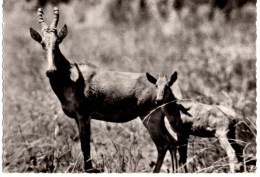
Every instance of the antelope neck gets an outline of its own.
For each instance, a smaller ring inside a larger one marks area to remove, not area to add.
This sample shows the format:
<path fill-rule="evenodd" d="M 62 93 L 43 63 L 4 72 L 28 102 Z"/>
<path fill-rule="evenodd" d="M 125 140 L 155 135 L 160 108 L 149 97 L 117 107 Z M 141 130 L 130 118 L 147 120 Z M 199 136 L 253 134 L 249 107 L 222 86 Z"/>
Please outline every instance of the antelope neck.
<path fill-rule="evenodd" d="M 176 100 L 178 99 L 172 94 L 170 94 L 167 101 L 173 101 L 175 102 L 171 103 L 175 105 L 176 103 L 175 99 Z"/>

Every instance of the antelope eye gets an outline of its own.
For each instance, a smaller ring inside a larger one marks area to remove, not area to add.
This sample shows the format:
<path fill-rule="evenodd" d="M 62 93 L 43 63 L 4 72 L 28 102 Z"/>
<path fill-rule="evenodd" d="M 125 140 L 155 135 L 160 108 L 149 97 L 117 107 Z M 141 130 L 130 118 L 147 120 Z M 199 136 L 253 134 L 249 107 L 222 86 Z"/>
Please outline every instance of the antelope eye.
<path fill-rule="evenodd" d="M 46 46 L 44 42 L 42 40 L 41 44 L 44 49 Z"/>
<path fill-rule="evenodd" d="M 62 43 L 61 42 L 59 38 L 58 39 L 57 37 L 56 44 Z"/>

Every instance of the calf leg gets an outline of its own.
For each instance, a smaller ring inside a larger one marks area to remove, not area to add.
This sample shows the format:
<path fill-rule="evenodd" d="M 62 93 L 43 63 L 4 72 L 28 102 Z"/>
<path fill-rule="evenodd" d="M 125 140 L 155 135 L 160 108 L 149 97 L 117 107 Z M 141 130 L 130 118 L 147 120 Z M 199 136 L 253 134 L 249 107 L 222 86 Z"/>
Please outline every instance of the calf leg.
<path fill-rule="evenodd" d="M 244 171 L 243 160 L 244 160 L 243 157 L 243 150 L 242 146 L 241 146 L 236 142 L 235 129 L 230 129 L 230 130 L 227 135 L 228 136 L 228 140 L 231 145 L 235 151 L 236 156 L 239 164 L 240 165 L 239 167 L 239 171 L 242 172 Z"/>
<path fill-rule="evenodd" d="M 165 141 L 168 146 L 171 156 L 172 166 L 172 172 L 176 173 L 177 168 L 178 168 L 176 152 L 177 144 L 177 137 L 173 134 L 172 135 L 166 127 L 166 124 L 164 123 L 167 123 L 168 119 L 164 117 L 163 119 L 162 117 L 161 124 L 161 131 L 163 134 L 165 138 Z M 169 123 L 169 128 L 171 129 L 170 125 Z M 175 132 L 171 132 L 173 133 Z"/>
<path fill-rule="evenodd" d="M 226 152 L 229 159 L 230 172 L 233 173 L 235 172 L 235 164 L 237 161 L 235 153 L 235 151 L 232 147 L 228 140 L 226 131 L 220 130 L 221 131 L 216 131 L 216 134 L 222 147 L 223 147 Z"/>
<path fill-rule="evenodd" d="M 173 174 L 174 173 L 176 173 L 178 167 L 177 160 L 176 152 L 176 148 L 170 148 L 169 150 L 171 155 L 172 167 Z"/>
<path fill-rule="evenodd" d="M 157 148 L 158 153 L 158 157 L 156 166 L 154 170 L 154 174 L 155 173 L 159 172 L 163 162 L 165 155 L 168 149 L 170 151 L 172 164 L 172 171 L 175 172 L 176 172 L 177 168 L 178 168 L 177 163 L 176 149 L 177 143 L 176 141 L 167 130 L 164 124 L 161 124 L 161 129 L 160 134 L 161 138 L 159 140 L 159 137 L 159 136 L 153 139 Z M 163 141 L 162 143 L 161 141 L 162 139 Z M 164 119 L 163 117 L 162 120 Z"/>
<path fill-rule="evenodd" d="M 188 135 L 179 135 L 178 133 L 178 142 L 179 148 L 178 146 L 179 150 L 178 148 L 180 158 L 179 160 L 179 164 L 181 168 L 184 167 L 184 172 L 187 173 L 188 171 L 186 161 L 187 163 L 187 153 L 188 139 Z"/>
<path fill-rule="evenodd" d="M 141 119 L 142 121 L 149 133 L 151 138 L 156 146 L 158 154 L 158 155 L 155 168 L 153 172 L 156 173 L 160 172 L 161 167 L 163 163 L 163 161 L 167 151 L 169 148 L 168 144 L 172 143 L 171 142 L 167 142 L 167 140 L 165 137 L 165 133 L 162 127 L 166 125 L 163 124 L 164 115 L 161 110 L 156 110 L 149 116 L 151 117 L 141 117 Z"/>
<path fill-rule="evenodd" d="M 168 149 L 160 145 L 158 145 L 156 144 L 158 155 L 156 165 L 154 169 L 153 173 L 159 173 L 162 165 L 163 163 L 163 161 L 165 157 L 166 153 Z"/>

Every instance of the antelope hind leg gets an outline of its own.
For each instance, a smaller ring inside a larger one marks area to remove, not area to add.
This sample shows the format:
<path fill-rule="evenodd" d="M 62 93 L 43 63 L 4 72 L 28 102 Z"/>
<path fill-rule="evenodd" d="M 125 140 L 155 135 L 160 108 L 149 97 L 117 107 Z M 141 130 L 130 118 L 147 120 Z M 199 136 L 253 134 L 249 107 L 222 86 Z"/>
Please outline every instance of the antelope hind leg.
<path fill-rule="evenodd" d="M 237 159 L 235 154 L 235 150 L 232 147 L 228 140 L 227 135 L 226 133 L 222 133 L 225 131 L 217 131 L 216 134 L 222 147 L 223 147 L 227 154 L 229 161 L 230 172 L 233 173 L 235 173 L 235 164 L 237 163 Z"/>
<path fill-rule="evenodd" d="M 242 146 L 236 142 L 235 130 L 234 129 L 230 129 L 230 130 L 227 135 L 228 136 L 228 140 L 231 145 L 235 151 L 235 152 L 238 162 L 236 171 L 237 169 L 240 172 L 245 172 L 243 171 L 247 169 L 244 169 L 243 163 L 244 159 L 243 154 L 243 146 Z"/>

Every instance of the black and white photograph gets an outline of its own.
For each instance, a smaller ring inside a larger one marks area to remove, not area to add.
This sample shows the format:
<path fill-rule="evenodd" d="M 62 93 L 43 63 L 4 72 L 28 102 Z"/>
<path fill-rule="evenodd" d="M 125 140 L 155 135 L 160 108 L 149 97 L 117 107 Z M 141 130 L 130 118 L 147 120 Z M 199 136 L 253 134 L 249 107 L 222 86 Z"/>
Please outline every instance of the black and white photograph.
<path fill-rule="evenodd" d="M 100 173 L 104 174 L 119 173 L 146 173 L 201 174 L 257 174 L 257 148 L 257 24 L 257 0 L 2 0 L 2 112 L 2 174 L 23 173 L 60 173 L 64 174 L 87 173 Z"/>

